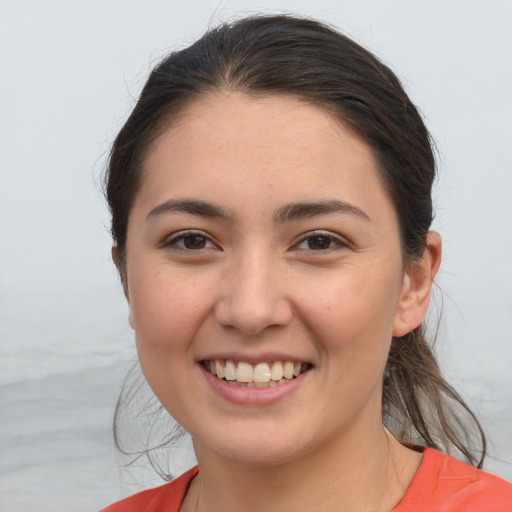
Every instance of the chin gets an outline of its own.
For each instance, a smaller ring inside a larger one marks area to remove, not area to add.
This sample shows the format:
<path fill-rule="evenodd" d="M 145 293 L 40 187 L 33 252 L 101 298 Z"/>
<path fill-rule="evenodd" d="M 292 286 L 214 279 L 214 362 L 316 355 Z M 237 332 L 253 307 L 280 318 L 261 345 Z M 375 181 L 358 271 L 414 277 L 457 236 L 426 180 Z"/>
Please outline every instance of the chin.
<path fill-rule="evenodd" d="M 241 446 L 232 446 L 217 452 L 219 456 L 233 463 L 242 465 L 251 466 L 255 468 L 272 467 L 281 465 L 289 461 L 294 459 L 295 451 L 292 447 L 286 447 L 268 443 L 264 446 L 254 444 Z"/>
<path fill-rule="evenodd" d="M 247 465 L 255 467 L 269 467 L 278 466 L 299 457 L 301 452 L 307 451 L 307 440 L 302 436 L 291 434 L 289 429 L 285 429 L 281 426 L 277 435 L 274 428 L 270 429 L 252 427 L 252 432 L 248 427 L 239 429 L 237 433 L 224 431 L 221 439 L 209 437 L 202 443 L 194 443 L 200 459 L 203 450 L 200 448 L 205 447 L 205 452 L 214 452 L 218 457 L 236 464 Z M 244 431 L 244 435 L 239 434 Z"/>

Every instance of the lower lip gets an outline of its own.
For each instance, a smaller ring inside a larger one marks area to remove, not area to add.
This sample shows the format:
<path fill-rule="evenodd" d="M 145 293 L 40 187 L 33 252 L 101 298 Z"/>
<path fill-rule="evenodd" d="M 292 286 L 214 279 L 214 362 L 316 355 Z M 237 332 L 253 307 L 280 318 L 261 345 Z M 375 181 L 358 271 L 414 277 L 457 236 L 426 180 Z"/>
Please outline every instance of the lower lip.
<path fill-rule="evenodd" d="M 267 405 L 278 401 L 292 394 L 300 388 L 310 372 L 310 370 L 303 373 L 289 382 L 275 386 L 266 388 L 250 388 L 231 385 L 226 380 L 219 379 L 206 370 L 200 363 L 199 365 L 202 372 L 212 389 L 219 395 L 226 400 L 236 404 L 249 405 Z"/>

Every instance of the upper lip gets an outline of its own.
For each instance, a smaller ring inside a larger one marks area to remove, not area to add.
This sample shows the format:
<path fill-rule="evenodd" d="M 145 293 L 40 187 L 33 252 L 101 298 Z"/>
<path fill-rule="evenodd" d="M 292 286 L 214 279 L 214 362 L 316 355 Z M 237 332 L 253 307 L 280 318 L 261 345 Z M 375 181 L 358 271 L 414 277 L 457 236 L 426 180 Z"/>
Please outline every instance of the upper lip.
<path fill-rule="evenodd" d="M 230 360 L 240 362 L 245 362 L 251 364 L 256 364 L 266 362 L 285 361 L 307 363 L 312 364 L 307 358 L 303 358 L 282 353 L 268 352 L 264 352 L 256 354 L 252 354 L 236 352 L 220 352 L 222 353 L 210 354 L 199 358 L 198 362 L 202 361 L 221 360 Z"/>

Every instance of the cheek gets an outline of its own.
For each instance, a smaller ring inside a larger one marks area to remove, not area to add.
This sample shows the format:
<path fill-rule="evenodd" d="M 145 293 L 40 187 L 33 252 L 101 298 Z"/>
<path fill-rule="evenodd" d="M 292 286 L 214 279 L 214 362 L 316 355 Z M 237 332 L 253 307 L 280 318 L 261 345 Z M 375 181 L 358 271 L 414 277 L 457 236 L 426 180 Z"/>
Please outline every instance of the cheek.
<path fill-rule="evenodd" d="M 366 272 L 353 275 L 347 272 L 342 278 L 335 278 L 328 279 L 316 289 L 316 293 L 308 293 L 303 295 L 303 301 L 312 312 L 309 316 L 316 326 L 328 332 L 338 332 L 348 335 L 348 340 L 364 333 L 377 335 L 382 334 L 391 337 L 392 327 L 400 296 L 399 278 L 390 279 L 389 275 Z"/>
<path fill-rule="evenodd" d="M 205 303 L 200 299 L 206 295 L 199 293 L 193 281 L 179 285 L 180 280 L 160 272 L 148 272 L 133 275 L 134 287 L 131 295 L 130 306 L 133 325 L 135 332 L 137 351 L 142 371 L 154 393 L 167 410 L 172 412 L 177 419 L 182 419 L 182 411 L 186 410 L 186 396 L 192 392 L 194 367 L 193 348 L 193 341 L 205 315 Z M 186 381 L 187 393 L 179 392 Z"/>
<path fill-rule="evenodd" d="M 374 382 L 382 373 L 390 346 L 396 309 L 399 299 L 398 279 L 381 278 L 378 272 L 372 273 L 368 271 L 362 275 L 358 272 L 346 273 L 343 279 L 330 279 L 317 288 L 317 292 L 303 295 L 303 310 L 307 309 L 310 313 L 302 315 L 307 319 L 308 327 L 316 340 L 325 360 L 329 362 L 329 367 L 336 368 L 337 376 L 345 376 L 354 373 L 354 381 L 366 380 Z"/>
<path fill-rule="evenodd" d="M 136 332 L 137 346 L 140 355 L 156 358 L 168 358 L 187 347 L 201 323 L 206 313 L 205 299 L 208 295 L 200 278 L 183 280 L 177 272 L 170 273 L 161 265 L 147 265 L 136 268 L 130 277 L 130 315 L 132 326 Z"/>

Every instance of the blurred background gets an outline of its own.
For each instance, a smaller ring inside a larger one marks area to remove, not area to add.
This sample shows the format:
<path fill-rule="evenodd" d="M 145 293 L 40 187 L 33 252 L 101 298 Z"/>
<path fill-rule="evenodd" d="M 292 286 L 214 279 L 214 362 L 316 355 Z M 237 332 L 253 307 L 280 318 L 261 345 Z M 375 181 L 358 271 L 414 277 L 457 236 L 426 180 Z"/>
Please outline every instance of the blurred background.
<path fill-rule="evenodd" d="M 402 0 L 287 0 L 277 1 L 193 0 L 181 3 L 173 0 L 0 0 L 0 511 L 94 511 L 133 492 L 162 483 L 142 461 L 128 468 L 112 446 L 111 419 L 123 376 L 135 358 L 133 335 L 129 328 L 124 297 L 110 258 L 109 217 L 101 194 L 101 177 L 110 143 L 128 115 L 152 66 L 169 50 L 185 47 L 218 22 L 258 12 L 290 12 L 308 15 L 335 25 L 378 55 L 395 70 L 423 114 L 438 146 L 440 175 L 436 190 L 437 215 L 434 226 L 444 237 L 444 259 L 438 283 L 440 289 L 432 315 L 434 325 L 441 304 L 443 311 L 437 345 L 440 362 L 449 379 L 476 409 L 492 442 L 487 469 L 512 481 L 512 153 L 512 2 L 508 0 L 431 0 L 425 3 Z M 173 453 L 176 474 L 195 462 L 186 441 Z"/>

